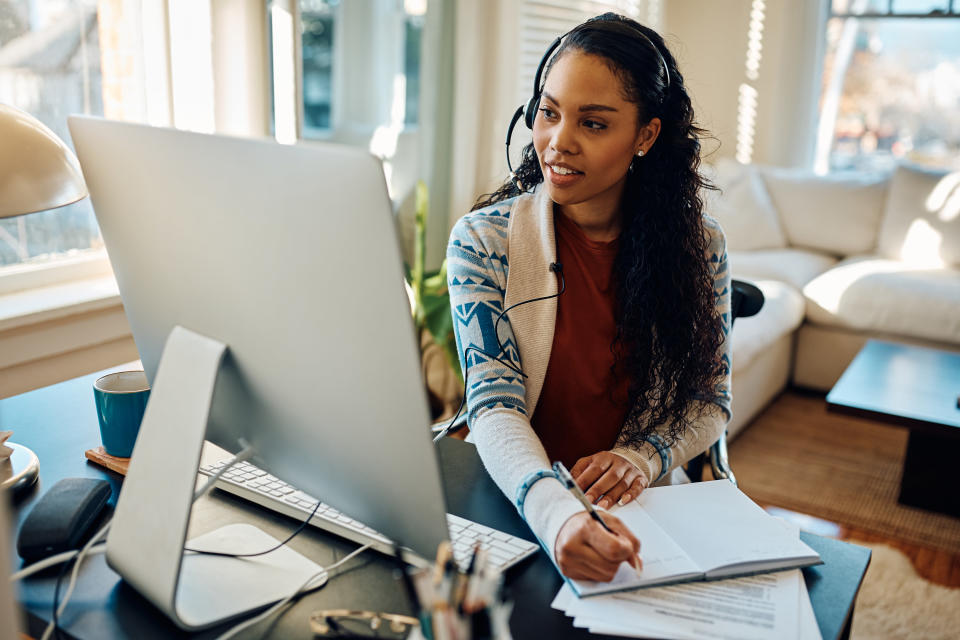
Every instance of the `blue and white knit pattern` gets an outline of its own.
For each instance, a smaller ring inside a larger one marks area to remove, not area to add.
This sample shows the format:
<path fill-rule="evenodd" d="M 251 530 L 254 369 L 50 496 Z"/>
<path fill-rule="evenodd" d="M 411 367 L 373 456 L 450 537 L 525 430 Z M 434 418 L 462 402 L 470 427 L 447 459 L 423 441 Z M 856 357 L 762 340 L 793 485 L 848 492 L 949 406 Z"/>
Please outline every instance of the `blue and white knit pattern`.
<path fill-rule="evenodd" d="M 526 476 L 524 478 L 517 490 L 517 494 L 515 500 L 515 504 L 520 516 L 526 520 L 524 509 L 527 494 L 534 484 L 544 479 L 557 479 L 556 473 L 552 470 L 543 469 L 532 472 Z"/>
<path fill-rule="evenodd" d="M 499 323 L 501 350 L 497 342 L 495 331 L 496 319 L 503 310 L 508 270 L 507 246 L 510 209 L 513 198 L 467 215 L 459 221 L 453 230 L 447 252 L 448 282 L 455 335 L 463 371 L 468 371 L 467 414 L 469 424 L 483 410 L 498 407 L 512 409 L 527 415 L 522 377 L 502 364 L 472 349 L 464 359 L 464 351 L 471 346 L 522 368 L 514 334 L 506 316 Z"/>
<path fill-rule="evenodd" d="M 703 216 L 704 226 L 710 234 L 711 240 L 708 251 L 710 256 L 709 260 L 714 272 L 713 282 L 715 305 L 720 318 L 724 338 L 720 348 L 719 359 L 721 367 L 721 373 L 714 391 L 714 397 L 700 399 L 718 404 L 730 416 L 731 410 L 730 377 L 732 372 L 730 331 L 732 327 L 732 310 L 731 306 L 732 282 L 728 262 L 725 237 L 719 223 L 711 216 Z"/>
<path fill-rule="evenodd" d="M 504 349 L 498 346 L 494 329 L 497 317 L 503 309 L 509 264 L 508 259 L 508 227 L 514 198 L 473 212 L 459 220 L 452 231 L 447 253 L 447 269 L 454 328 L 462 370 L 468 372 L 467 417 L 469 425 L 485 411 L 496 408 L 508 408 L 528 417 L 523 379 L 520 375 L 493 359 L 470 349 L 465 362 L 464 351 L 471 346 L 522 367 L 515 337 L 508 318 L 504 317 L 499 324 L 500 341 Z M 730 393 L 729 382 L 731 367 L 729 344 L 730 320 L 730 280 L 724 236 L 719 224 L 709 216 L 704 216 L 704 225 L 711 239 L 707 255 L 714 273 L 714 295 L 725 338 L 718 354 L 722 371 L 712 397 L 699 399 L 719 405 L 730 416 Z M 650 438 L 650 443 L 659 451 L 665 471 L 670 465 L 671 455 L 660 438 Z"/>
<path fill-rule="evenodd" d="M 653 482 L 659 481 L 663 477 L 664 477 L 672 466 L 672 455 L 664 439 L 658 434 L 652 433 L 647 435 L 644 439 L 648 442 L 655 448 L 659 455 L 661 460 L 661 469 L 660 474 L 657 478 L 653 479 Z"/>

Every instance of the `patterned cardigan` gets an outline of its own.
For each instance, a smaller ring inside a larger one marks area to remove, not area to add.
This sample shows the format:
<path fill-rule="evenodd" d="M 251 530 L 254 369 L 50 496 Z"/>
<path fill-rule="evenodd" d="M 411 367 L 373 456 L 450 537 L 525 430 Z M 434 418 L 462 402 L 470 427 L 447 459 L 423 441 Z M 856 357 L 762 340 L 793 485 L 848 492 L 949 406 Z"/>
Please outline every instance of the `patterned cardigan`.
<path fill-rule="evenodd" d="M 549 267 L 556 259 L 553 204 L 542 189 L 470 213 L 459 220 L 452 231 L 447 253 L 448 280 L 455 331 L 463 371 L 467 372 L 467 420 L 477 449 L 490 475 L 509 499 L 514 499 L 525 476 L 551 466 L 545 451 L 529 423 L 539 397 L 550 358 L 558 299 L 533 302 L 515 308 L 499 322 L 500 349 L 493 325 L 502 309 L 526 300 L 558 293 L 559 282 Z M 724 339 L 717 357 L 725 372 L 711 397 L 692 401 L 707 404 L 695 428 L 687 429 L 671 448 L 655 433 L 638 448 L 618 447 L 612 450 L 638 467 L 653 483 L 717 441 L 730 417 L 730 362 L 729 339 Z M 527 493 L 522 513 L 550 554 L 558 531 L 567 518 L 583 508 L 556 482 L 539 482 Z M 730 281 L 724 236 L 717 222 L 704 215 L 704 227 L 710 239 L 706 257 L 713 271 L 715 300 L 726 337 L 730 330 Z M 493 359 L 471 349 L 464 357 L 465 350 L 471 346 L 498 357 L 524 371 L 525 377 Z"/>

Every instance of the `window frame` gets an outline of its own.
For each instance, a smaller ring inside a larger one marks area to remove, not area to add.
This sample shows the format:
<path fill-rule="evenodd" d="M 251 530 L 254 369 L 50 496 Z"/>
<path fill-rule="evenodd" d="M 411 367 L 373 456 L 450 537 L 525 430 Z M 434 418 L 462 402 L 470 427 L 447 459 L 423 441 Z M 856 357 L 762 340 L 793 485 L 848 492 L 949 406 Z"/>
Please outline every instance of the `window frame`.
<path fill-rule="evenodd" d="M 894 6 L 895 0 L 887 0 L 887 11 L 883 12 L 874 11 L 861 13 L 841 12 L 834 11 L 832 1 L 827 4 L 827 20 L 834 18 L 908 18 L 929 19 L 960 18 L 960 0 L 947 0 L 947 9 L 945 13 L 935 10 L 925 13 L 921 13 L 902 11 L 895 11 Z"/>
<path fill-rule="evenodd" d="M 104 248 L 83 250 L 68 253 L 49 261 L 32 263 L 28 262 L 13 264 L 0 268 L 0 297 L 27 290 L 64 284 L 76 281 L 105 276 L 114 276 L 107 253 Z"/>
<path fill-rule="evenodd" d="M 960 18 L 960 0 L 947 0 L 947 11 L 934 10 L 924 13 L 894 10 L 895 0 L 886 0 L 887 11 L 883 12 L 876 11 L 857 13 L 846 11 L 834 11 L 834 0 L 823 0 L 822 15 L 818 36 L 820 43 L 818 58 L 818 79 L 823 78 L 826 55 L 828 23 L 835 18 L 843 21 L 864 19 L 868 20 L 909 19 L 921 20 L 926 19 L 947 20 Z M 824 91 L 823 83 L 818 83 L 817 101 L 813 108 L 815 115 L 814 134 L 811 138 L 813 154 L 812 170 L 819 175 L 824 175 L 838 171 L 831 168 L 831 154 L 835 140 L 835 121 L 828 141 L 821 127 L 824 111 L 823 105 Z M 827 145 L 826 152 L 821 152 L 821 145 Z M 840 90 L 842 95 L 843 88 L 841 85 Z M 840 172 L 847 171 L 841 168 Z"/>

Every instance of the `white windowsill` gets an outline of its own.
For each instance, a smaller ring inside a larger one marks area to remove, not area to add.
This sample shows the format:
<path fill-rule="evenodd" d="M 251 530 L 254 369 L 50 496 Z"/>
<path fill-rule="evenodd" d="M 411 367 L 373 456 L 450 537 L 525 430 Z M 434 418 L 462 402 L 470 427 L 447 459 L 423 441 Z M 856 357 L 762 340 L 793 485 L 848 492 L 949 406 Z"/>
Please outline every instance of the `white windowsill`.
<path fill-rule="evenodd" d="M 88 312 L 123 305 L 115 279 L 111 274 L 4 294 L 0 296 L 0 331 L 7 331 Z"/>

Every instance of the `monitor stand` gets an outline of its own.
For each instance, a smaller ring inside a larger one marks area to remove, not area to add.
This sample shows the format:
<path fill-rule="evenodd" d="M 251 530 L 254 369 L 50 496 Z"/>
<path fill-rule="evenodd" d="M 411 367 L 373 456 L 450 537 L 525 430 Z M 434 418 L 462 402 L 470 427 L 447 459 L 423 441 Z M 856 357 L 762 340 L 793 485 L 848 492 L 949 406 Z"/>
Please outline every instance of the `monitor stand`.
<path fill-rule="evenodd" d="M 321 586 L 326 579 L 322 568 L 286 546 L 262 556 L 243 559 L 186 553 L 183 548 L 249 553 L 267 550 L 279 542 L 251 524 L 232 524 L 187 542 L 186 537 L 202 448 L 218 373 L 227 345 L 178 326 L 172 330 L 166 343 L 108 536 L 106 556 L 109 566 L 185 631 L 207 628 L 288 597 L 317 573 L 319 578 L 310 586 Z"/>

